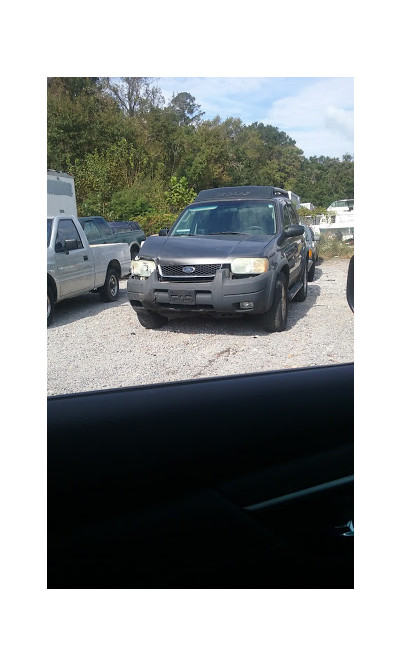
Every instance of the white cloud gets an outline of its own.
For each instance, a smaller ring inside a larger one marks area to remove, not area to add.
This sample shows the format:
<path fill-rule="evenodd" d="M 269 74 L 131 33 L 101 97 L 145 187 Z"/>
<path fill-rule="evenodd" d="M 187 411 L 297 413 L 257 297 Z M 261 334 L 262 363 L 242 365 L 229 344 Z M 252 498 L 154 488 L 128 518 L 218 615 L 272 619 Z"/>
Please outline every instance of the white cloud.
<path fill-rule="evenodd" d="M 353 78 L 327 78 L 314 82 L 310 85 L 306 85 L 298 94 L 279 99 L 274 102 L 268 114 L 262 122 L 276 126 L 295 139 L 298 147 L 302 149 L 306 156 L 315 155 L 328 155 L 334 157 L 340 157 L 347 152 L 353 154 Z"/>
<path fill-rule="evenodd" d="M 325 124 L 328 129 L 352 141 L 354 136 L 353 117 L 353 113 L 345 110 L 336 108 L 330 105 L 326 110 L 325 115 Z"/>

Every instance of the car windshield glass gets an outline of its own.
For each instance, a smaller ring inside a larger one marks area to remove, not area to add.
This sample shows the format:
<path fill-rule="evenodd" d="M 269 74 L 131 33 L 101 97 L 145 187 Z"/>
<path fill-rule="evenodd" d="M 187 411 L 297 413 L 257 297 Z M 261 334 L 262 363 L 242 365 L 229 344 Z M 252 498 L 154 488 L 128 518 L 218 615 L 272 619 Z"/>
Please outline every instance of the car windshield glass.
<path fill-rule="evenodd" d="M 234 202 L 218 202 L 207 205 L 194 205 L 187 208 L 174 226 L 171 232 L 171 236 L 182 236 L 228 234 L 235 234 L 264 235 L 271 236 L 276 233 L 276 224 L 274 206 L 273 202 L 247 201 Z"/>
<path fill-rule="evenodd" d="M 51 218 L 47 218 L 47 247 L 49 247 L 51 235 L 52 227 L 52 220 Z"/>

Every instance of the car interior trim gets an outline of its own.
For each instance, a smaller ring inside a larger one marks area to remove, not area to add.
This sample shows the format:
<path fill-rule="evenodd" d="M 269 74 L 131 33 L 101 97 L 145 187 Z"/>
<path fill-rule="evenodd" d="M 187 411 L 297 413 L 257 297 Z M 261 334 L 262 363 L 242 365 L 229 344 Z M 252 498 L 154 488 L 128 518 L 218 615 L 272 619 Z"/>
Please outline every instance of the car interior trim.
<path fill-rule="evenodd" d="M 316 493 L 333 489 L 349 483 L 354 482 L 354 475 L 350 475 L 345 477 L 311 487 L 277 497 L 248 506 L 242 508 L 243 510 L 250 511 L 257 511 L 271 506 L 298 499 Z"/>

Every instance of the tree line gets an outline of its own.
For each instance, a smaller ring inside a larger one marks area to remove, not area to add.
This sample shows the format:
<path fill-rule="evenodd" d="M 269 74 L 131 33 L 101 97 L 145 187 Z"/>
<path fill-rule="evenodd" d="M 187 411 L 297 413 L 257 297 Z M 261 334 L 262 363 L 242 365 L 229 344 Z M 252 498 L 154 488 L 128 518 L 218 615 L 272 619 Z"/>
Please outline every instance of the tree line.
<path fill-rule="evenodd" d="M 241 185 L 272 185 L 296 192 L 302 200 L 323 208 L 336 199 L 354 198 L 354 165 L 352 155 L 346 154 L 341 159 L 322 156 L 306 158 L 294 140 L 278 128 L 258 122 L 246 125 L 238 118 L 203 120 L 204 113 L 189 92 L 178 92 L 166 103 L 155 80 L 146 77 L 104 78 L 82 77 L 53 77 L 48 79 L 48 168 L 71 173 L 75 179 L 79 215 L 101 215 L 110 220 L 135 219 L 141 221 L 147 233 L 173 220 L 176 213 L 189 203 L 201 189 Z"/>

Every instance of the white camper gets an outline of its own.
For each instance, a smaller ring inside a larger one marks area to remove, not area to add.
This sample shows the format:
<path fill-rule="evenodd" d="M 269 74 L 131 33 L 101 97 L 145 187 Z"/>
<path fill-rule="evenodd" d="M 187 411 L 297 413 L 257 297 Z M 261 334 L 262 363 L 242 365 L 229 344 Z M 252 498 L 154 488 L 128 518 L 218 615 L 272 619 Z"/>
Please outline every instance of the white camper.
<path fill-rule="evenodd" d="M 66 173 L 59 172 L 52 170 L 47 170 L 47 216 L 70 215 L 78 216 L 77 211 L 76 199 L 74 182 L 74 178 L 70 175 Z"/>

